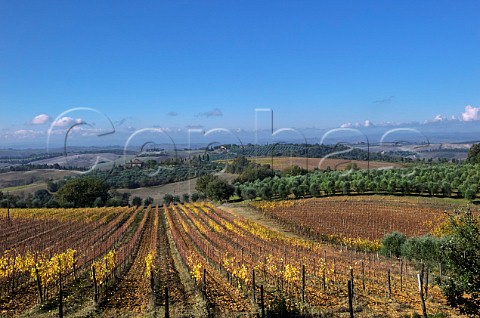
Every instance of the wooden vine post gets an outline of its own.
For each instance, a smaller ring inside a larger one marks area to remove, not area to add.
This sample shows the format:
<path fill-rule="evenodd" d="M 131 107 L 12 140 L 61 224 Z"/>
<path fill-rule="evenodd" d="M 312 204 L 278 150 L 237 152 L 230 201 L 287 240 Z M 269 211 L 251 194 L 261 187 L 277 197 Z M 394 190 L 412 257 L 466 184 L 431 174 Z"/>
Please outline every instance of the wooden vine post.
<path fill-rule="evenodd" d="M 168 287 L 165 287 L 165 318 L 169 318 L 170 317 L 169 314 L 169 296 Z"/>
<path fill-rule="evenodd" d="M 362 273 L 362 289 L 364 292 L 366 288 L 365 287 L 365 271 L 364 262 L 362 259 L 361 263 Z"/>
<path fill-rule="evenodd" d="M 305 303 L 305 289 L 306 285 L 305 276 L 305 266 L 306 265 L 302 264 L 302 290 L 301 288 L 302 296 L 302 303 Z"/>
<path fill-rule="evenodd" d="M 206 268 L 203 269 L 202 286 L 202 290 L 203 300 L 206 300 Z"/>
<path fill-rule="evenodd" d="M 354 295 L 354 278 L 353 269 L 350 265 L 350 278 L 351 284 L 352 294 L 352 298 Z"/>
<path fill-rule="evenodd" d="M 62 275 L 63 274 L 59 273 L 59 318 L 63 318 L 63 292 L 62 279 Z"/>
<path fill-rule="evenodd" d="M 264 295 L 264 288 L 262 283 L 260 290 L 261 304 L 261 317 L 264 318 L 265 318 L 265 312 Z"/>
<path fill-rule="evenodd" d="M 95 266 L 92 266 L 92 275 L 94 286 L 94 302 L 96 306 L 98 303 L 98 288 L 96 276 Z"/>
<path fill-rule="evenodd" d="M 426 308 L 423 292 L 423 279 L 421 274 L 417 274 L 419 292 L 421 303 L 422 308 L 423 318 L 428 318 Z"/>
<path fill-rule="evenodd" d="M 256 270 L 252 269 L 252 287 L 253 301 L 256 302 L 256 290 L 255 286 L 256 288 L 255 275 L 255 271 Z"/>
<path fill-rule="evenodd" d="M 388 269 L 388 274 L 387 272 L 388 278 L 388 297 L 390 300 L 391 296 L 391 271 L 392 270 Z"/>
<path fill-rule="evenodd" d="M 425 294 L 425 298 L 428 298 L 429 279 L 429 270 L 428 265 L 425 272 L 425 288 L 424 286 Z"/>
<path fill-rule="evenodd" d="M 348 300 L 349 310 L 350 318 L 354 318 L 353 305 L 353 284 L 351 280 L 349 280 L 348 283 Z"/>
<path fill-rule="evenodd" d="M 325 267 L 327 266 L 324 266 L 322 270 L 322 278 L 323 290 L 326 291 L 326 269 Z"/>
<path fill-rule="evenodd" d="M 36 280 L 38 292 L 38 303 L 41 304 L 43 303 L 42 284 L 41 280 L 37 266 L 35 264 L 35 270 Z"/>
<path fill-rule="evenodd" d="M 400 262 L 400 291 L 403 291 L 403 260 L 401 257 Z"/>
<path fill-rule="evenodd" d="M 76 265 L 77 263 L 76 258 L 73 263 L 73 273 L 74 279 L 76 282 L 77 278 L 77 274 Z M 75 259 L 75 256 L 74 257 Z"/>

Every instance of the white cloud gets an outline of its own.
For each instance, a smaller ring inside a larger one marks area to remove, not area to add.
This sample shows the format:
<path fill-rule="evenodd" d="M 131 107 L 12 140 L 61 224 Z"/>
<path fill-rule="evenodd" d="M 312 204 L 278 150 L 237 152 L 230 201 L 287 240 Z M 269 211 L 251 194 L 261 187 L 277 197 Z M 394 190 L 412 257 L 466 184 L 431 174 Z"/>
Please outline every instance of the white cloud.
<path fill-rule="evenodd" d="M 357 128 L 364 127 L 369 128 L 367 127 L 372 127 L 374 126 L 372 122 L 369 120 L 365 120 L 363 124 L 359 122 L 352 123 L 348 122 L 341 125 L 340 124 L 340 128 L 350 128 L 354 127 Z"/>
<path fill-rule="evenodd" d="M 92 136 L 97 136 L 101 134 L 106 132 L 105 129 L 100 128 L 96 128 L 92 126 L 88 125 L 78 125 L 74 127 L 68 132 L 73 135 L 75 133 L 85 137 Z M 135 128 L 130 126 L 127 128 L 132 130 L 130 131 L 135 131 Z M 82 123 L 84 122 L 79 122 Z M 63 130 L 58 130 L 61 131 Z"/>
<path fill-rule="evenodd" d="M 472 105 L 467 105 L 466 107 L 465 105 L 465 110 L 461 115 L 461 119 L 464 121 L 473 121 L 480 120 L 480 108 L 474 107 L 470 106 Z"/>
<path fill-rule="evenodd" d="M 191 125 L 187 125 L 186 128 L 189 129 L 203 129 L 204 127 L 203 125 L 195 124 L 189 124 Z"/>
<path fill-rule="evenodd" d="M 159 131 L 166 133 L 174 133 L 183 131 L 180 129 L 182 128 L 172 127 L 163 127 L 158 125 L 152 126 Z"/>
<path fill-rule="evenodd" d="M 364 126 L 367 127 L 372 127 L 374 126 L 372 122 L 371 121 L 367 119 L 366 121 L 365 119 Z"/>
<path fill-rule="evenodd" d="M 79 118 L 75 119 L 74 119 L 70 117 L 62 117 L 54 122 L 53 125 L 53 126 L 58 127 L 66 127 L 70 126 L 74 124 L 83 123 L 83 120 Z"/>
<path fill-rule="evenodd" d="M 217 108 L 214 108 L 213 110 L 205 112 L 200 113 L 195 116 L 197 117 L 218 117 L 223 116 L 223 114 L 221 110 Z"/>
<path fill-rule="evenodd" d="M 44 133 L 41 131 L 30 130 L 20 129 L 22 130 L 16 130 L 9 136 L 16 139 L 23 139 L 34 138 L 42 135 Z M 5 137 L 8 137 L 8 133 L 7 136 Z"/>
<path fill-rule="evenodd" d="M 442 116 L 444 115 L 439 114 L 438 115 L 437 114 L 433 120 L 435 122 L 440 122 L 446 120 L 446 117 Z"/>
<path fill-rule="evenodd" d="M 34 118 L 32 119 L 30 123 L 35 125 L 39 125 L 47 123 L 49 120 L 50 122 L 50 117 L 48 115 L 44 114 L 39 114 L 41 115 L 38 115 Z"/>
<path fill-rule="evenodd" d="M 13 132 L 15 133 L 13 134 L 18 135 L 23 135 L 32 134 L 36 132 L 32 130 L 17 130 Z"/>
<path fill-rule="evenodd" d="M 382 126 L 388 127 L 397 126 L 401 125 L 401 124 L 393 122 L 388 121 L 380 124 Z"/>

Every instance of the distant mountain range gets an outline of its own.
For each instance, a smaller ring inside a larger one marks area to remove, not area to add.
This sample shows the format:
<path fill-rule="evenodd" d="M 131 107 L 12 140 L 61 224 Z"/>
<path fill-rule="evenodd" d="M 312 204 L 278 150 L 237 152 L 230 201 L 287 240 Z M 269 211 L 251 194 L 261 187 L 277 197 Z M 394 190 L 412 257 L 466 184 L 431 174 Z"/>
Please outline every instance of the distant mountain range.
<path fill-rule="evenodd" d="M 107 136 L 90 135 L 86 136 L 77 136 L 67 139 L 67 148 L 77 147 L 124 148 L 138 147 L 148 143 L 154 143 L 167 149 L 176 147 L 178 149 L 203 147 L 209 144 L 247 144 L 296 143 L 314 143 L 335 144 L 340 142 L 347 143 L 366 143 L 375 144 L 405 142 L 418 144 L 431 143 L 473 143 L 480 142 L 480 121 L 467 122 L 455 120 L 446 120 L 437 122 L 401 124 L 389 124 L 374 126 L 354 126 L 343 128 L 322 129 L 316 128 L 274 127 L 273 134 L 271 129 L 258 131 L 238 129 L 204 129 L 205 135 L 198 131 L 189 132 L 188 129 L 165 130 L 161 132 L 149 132 L 136 135 L 132 138 L 132 132 L 119 131 Z M 55 136 L 47 147 L 46 137 L 39 137 L 32 139 L 10 140 L 0 140 L 0 148 L 29 149 L 48 149 L 52 151 L 63 151 L 65 139 L 63 136 Z"/>

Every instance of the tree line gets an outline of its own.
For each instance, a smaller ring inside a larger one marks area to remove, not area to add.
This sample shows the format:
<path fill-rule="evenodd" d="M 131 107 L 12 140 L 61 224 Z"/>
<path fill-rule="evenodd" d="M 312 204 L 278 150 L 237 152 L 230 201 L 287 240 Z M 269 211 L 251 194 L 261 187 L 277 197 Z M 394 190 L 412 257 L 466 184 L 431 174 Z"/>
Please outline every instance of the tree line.
<path fill-rule="evenodd" d="M 115 166 L 110 170 L 104 170 L 96 169 L 89 173 L 90 176 L 100 179 L 105 180 L 111 188 L 124 188 L 133 189 L 141 187 L 148 187 L 161 185 L 176 182 L 183 181 L 204 175 L 220 171 L 222 167 L 219 163 L 207 161 L 203 161 L 196 158 L 188 161 L 175 161 L 172 159 L 164 163 L 158 163 L 154 160 L 149 160 L 145 162 L 143 167 L 127 168 L 123 166 Z"/>
<path fill-rule="evenodd" d="M 239 156 L 248 157 L 277 157 L 281 156 L 288 157 L 300 157 L 323 158 L 328 156 L 335 159 L 363 160 L 395 162 L 414 161 L 406 157 L 416 154 L 414 152 L 397 150 L 382 152 L 371 152 L 357 147 L 344 144 L 329 145 L 321 144 L 309 144 L 275 143 L 274 144 L 260 145 L 249 144 L 243 145 L 232 144 L 213 147 L 209 149 L 211 160 L 233 159 Z M 367 146 L 366 144 L 360 144 L 363 148 Z M 221 147 L 225 151 L 220 151 Z"/>
<path fill-rule="evenodd" d="M 480 165 L 475 163 L 455 164 L 416 164 L 403 168 L 364 170 L 351 169 L 346 171 L 325 170 L 312 172 L 308 174 L 266 177 L 262 180 L 258 179 L 254 181 L 242 182 L 236 182 L 235 187 L 236 194 L 245 199 L 260 197 L 267 200 L 274 199 L 298 198 L 309 196 L 323 196 L 361 194 L 423 195 L 428 196 L 451 197 L 455 198 L 462 197 L 473 201 L 477 195 L 480 178 Z M 301 172 L 301 168 L 296 169 Z"/>
<path fill-rule="evenodd" d="M 47 185 L 48 189 L 41 189 L 29 194 L 23 196 L 0 192 L 0 208 L 57 208 L 61 207 L 65 208 L 88 207 L 119 206 L 126 206 L 130 204 L 130 193 L 122 193 L 112 188 L 103 180 L 89 176 L 83 176 L 75 179 L 66 180 L 56 183 L 50 181 Z"/>

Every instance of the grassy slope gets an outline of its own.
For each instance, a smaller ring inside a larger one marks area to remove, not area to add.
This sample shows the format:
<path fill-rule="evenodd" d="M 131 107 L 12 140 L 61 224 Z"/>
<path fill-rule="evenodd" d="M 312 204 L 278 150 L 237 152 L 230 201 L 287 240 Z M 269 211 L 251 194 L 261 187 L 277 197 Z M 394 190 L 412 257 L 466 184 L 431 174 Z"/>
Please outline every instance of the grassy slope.
<path fill-rule="evenodd" d="M 149 187 L 134 189 L 118 189 L 118 191 L 123 192 L 130 193 L 132 198 L 135 196 L 141 197 L 143 199 L 149 196 L 153 198 L 155 203 L 161 203 L 165 194 L 179 195 L 180 197 L 183 193 L 187 193 L 191 194 L 196 192 L 195 188 L 196 182 L 196 178 L 188 180 L 172 183 L 164 185 Z M 222 173 L 217 175 L 221 178 L 225 180 L 231 181 L 237 177 L 237 175 L 231 174 Z"/>

